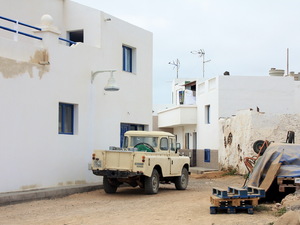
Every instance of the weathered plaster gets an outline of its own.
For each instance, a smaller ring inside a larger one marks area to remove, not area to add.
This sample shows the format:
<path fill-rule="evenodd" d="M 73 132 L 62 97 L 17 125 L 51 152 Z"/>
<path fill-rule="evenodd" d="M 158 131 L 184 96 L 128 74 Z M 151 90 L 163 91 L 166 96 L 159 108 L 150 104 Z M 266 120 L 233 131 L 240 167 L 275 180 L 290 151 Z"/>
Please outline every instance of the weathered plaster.
<path fill-rule="evenodd" d="M 49 58 L 47 50 L 37 50 L 28 62 L 20 61 L 19 61 L 12 59 L 1 57 L 0 58 L 0 72 L 5 79 L 14 78 L 28 74 L 32 79 L 34 76 L 34 69 L 35 67 L 38 71 L 38 75 L 41 80 L 42 78 L 45 73 L 49 72 L 49 65 L 48 67 L 49 61 L 48 57 Z"/>
<path fill-rule="evenodd" d="M 220 130 L 221 136 L 219 152 L 219 160 L 220 168 L 227 169 L 232 168 L 236 169 L 239 173 L 243 174 L 248 173 L 243 161 L 244 157 L 250 157 L 256 155 L 253 149 L 254 142 L 258 140 L 265 140 L 277 142 L 285 142 L 286 140 L 287 132 L 290 130 L 295 132 L 295 143 L 299 143 L 300 139 L 296 137 L 300 136 L 300 114 L 270 114 L 257 112 L 255 111 L 245 110 L 238 112 L 236 116 L 220 120 Z M 232 135 L 230 139 L 230 134 Z"/>

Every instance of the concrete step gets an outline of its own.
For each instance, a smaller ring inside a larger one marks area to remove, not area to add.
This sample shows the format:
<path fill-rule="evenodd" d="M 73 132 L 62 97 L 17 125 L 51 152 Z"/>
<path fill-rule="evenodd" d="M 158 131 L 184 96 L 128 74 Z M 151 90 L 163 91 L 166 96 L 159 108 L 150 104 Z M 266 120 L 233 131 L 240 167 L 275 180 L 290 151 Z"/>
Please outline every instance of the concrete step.
<path fill-rule="evenodd" d="M 201 174 L 205 172 L 216 171 L 218 171 L 218 169 L 214 169 L 201 167 L 190 167 L 190 172 L 196 174 Z"/>
<path fill-rule="evenodd" d="M 0 193 L 0 206 L 3 205 L 13 204 L 28 201 L 56 198 L 63 197 L 74 194 L 79 193 L 92 191 L 97 190 L 103 188 L 103 187 L 102 183 L 98 183 L 94 184 L 76 185 L 50 188 L 41 189 L 37 189 L 25 191 L 8 192 L 4 193 Z"/>

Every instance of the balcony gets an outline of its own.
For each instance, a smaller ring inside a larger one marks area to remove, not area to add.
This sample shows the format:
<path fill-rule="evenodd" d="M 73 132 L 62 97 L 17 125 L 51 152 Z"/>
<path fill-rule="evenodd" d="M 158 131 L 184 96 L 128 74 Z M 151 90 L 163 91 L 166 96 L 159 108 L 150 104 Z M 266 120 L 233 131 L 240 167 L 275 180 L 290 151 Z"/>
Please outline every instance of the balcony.
<path fill-rule="evenodd" d="M 179 126 L 190 125 L 196 125 L 197 123 L 197 106 L 195 105 L 179 105 L 181 106 L 176 106 L 172 108 L 162 111 L 158 113 L 158 127 L 161 128 L 170 128 Z"/>

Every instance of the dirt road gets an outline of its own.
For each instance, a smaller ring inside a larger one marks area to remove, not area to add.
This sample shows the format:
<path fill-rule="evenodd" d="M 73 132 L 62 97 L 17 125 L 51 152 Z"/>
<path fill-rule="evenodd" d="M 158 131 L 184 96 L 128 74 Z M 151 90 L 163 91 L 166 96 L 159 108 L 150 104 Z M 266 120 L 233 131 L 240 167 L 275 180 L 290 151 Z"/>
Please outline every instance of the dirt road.
<path fill-rule="evenodd" d="M 104 224 L 115 225 L 133 225 L 138 224 L 149 225 L 168 224 L 177 225 L 222 224 L 239 224 L 243 225 L 248 224 L 270 224 L 278 219 L 270 212 L 256 212 L 252 215 L 246 213 L 232 214 L 221 214 L 211 215 L 209 212 L 210 202 L 209 198 L 213 187 L 241 186 L 243 182 L 243 178 L 239 176 L 228 176 L 215 179 L 198 179 L 198 177 L 192 176 L 187 190 L 183 191 L 179 191 L 175 190 L 174 185 L 161 185 L 158 195 L 145 195 L 142 190 L 138 188 L 124 187 L 119 188 L 116 194 L 108 195 L 102 190 L 79 194 L 72 195 L 64 198 L 48 200 L 43 200 L 0 207 L 0 225 L 100 225 Z"/>

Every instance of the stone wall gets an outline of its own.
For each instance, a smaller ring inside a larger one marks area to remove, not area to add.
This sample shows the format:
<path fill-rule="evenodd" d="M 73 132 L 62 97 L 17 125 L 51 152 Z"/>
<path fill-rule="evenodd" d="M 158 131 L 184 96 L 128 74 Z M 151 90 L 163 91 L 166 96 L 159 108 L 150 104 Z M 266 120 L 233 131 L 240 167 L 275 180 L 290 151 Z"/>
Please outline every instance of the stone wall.
<path fill-rule="evenodd" d="M 287 132 L 290 131 L 295 131 L 295 143 L 300 143 L 300 138 L 297 138 L 300 133 L 300 114 L 270 114 L 256 111 L 256 110 L 247 110 L 239 111 L 236 116 L 224 119 L 222 117 L 219 121 L 220 137 L 219 160 L 219 167 L 223 169 L 236 169 L 241 174 L 245 174 L 248 172 L 243 160 L 246 157 L 257 155 L 256 154 L 253 149 L 254 142 L 258 140 L 265 140 L 277 142 L 286 142 Z"/>

